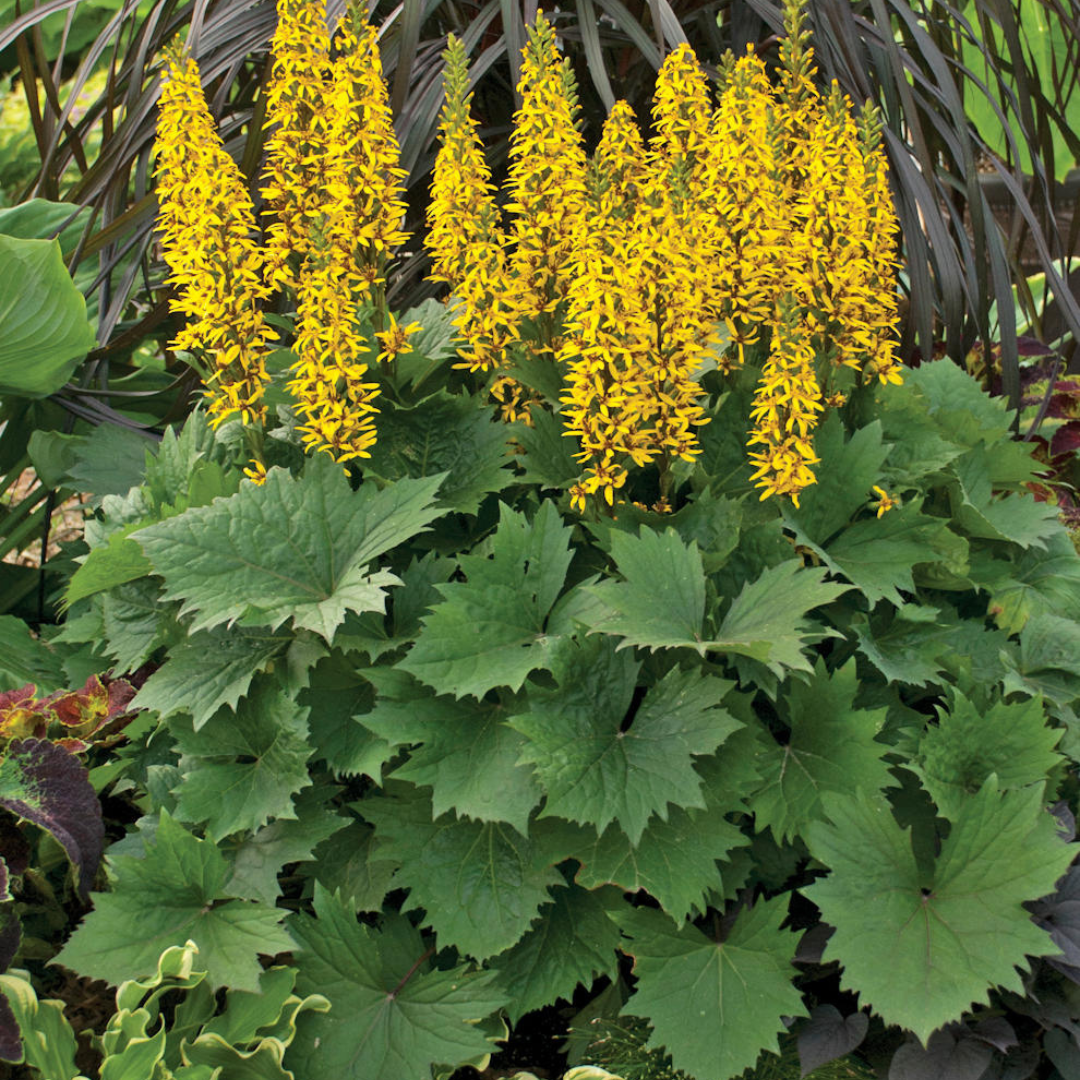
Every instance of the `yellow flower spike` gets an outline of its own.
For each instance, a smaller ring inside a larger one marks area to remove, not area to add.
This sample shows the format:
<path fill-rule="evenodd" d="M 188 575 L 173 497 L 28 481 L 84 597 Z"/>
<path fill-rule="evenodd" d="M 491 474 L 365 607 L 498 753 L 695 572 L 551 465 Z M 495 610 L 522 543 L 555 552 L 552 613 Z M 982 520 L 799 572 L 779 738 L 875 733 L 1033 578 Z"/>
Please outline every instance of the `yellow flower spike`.
<path fill-rule="evenodd" d="M 506 346 L 517 338 L 518 317 L 509 301 L 511 291 L 507 277 L 506 238 L 501 228 L 491 178 L 475 121 L 471 115 L 467 56 L 462 42 L 451 34 L 445 54 L 444 87 L 446 97 L 440 122 L 441 146 L 436 157 L 430 201 L 427 214 L 429 226 L 427 245 L 433 259 L 432 279 L 448 282 L 456 299 L 455 325 L 466 343 L 461 366 L 481 372 L 503 364 Z"/>
<path fill-rule="evenodd" d="M 514 243 L 507 270 L 513 283 L 512 304 L 522 319 L 539 319 L 553 311 L 558 302 L 566 297 L 571 285 L 570 262 L 576 233 L 585 205 L 587 161 L 579 129 L 576 85 L 569 61 L 560 56 L 554 30 L 541 11 L 528 34 L 518 87 L 522 100 L 511 139 L 507 210 L 511 213 L 510 235 Z M 554 346 L 549 337 L 540 350 Z"/>
<path fill-rule="evenodd" d="M 871 504 L 871 509 L 876 508 L 877 516 L 879 519 L 887 512 L 892 509 L 899 507 L 901 503 L 899 498 L 890 495 L 881 487 L 874 485 L 873 490 L 879 497 L 877 501 Z"/>
<path fill-rule="evenodd" d="M 330 40 L 323 0 L 277 0 L 278 21 L 272 43 L 273 66 L 267 94 L 267 127 L 272 130 L 267 142 L 267 163 L 261 193 L 275 219 L 269 226 L 266 247 L 266 278 L 272 289 L 298 284 L 298 266 L 308 249 L 309 223 L 320 218 L 327 200 L 327 173 L 331 115 L 328 97 L 331 83 Z"/>
<path fill-rule="evenodd" d="M 654 96 L 653 119 L 656 132 L 651 149 L 662 170 L 668 168 L 678 159 L 692 160 L 706 148 L 712 112 L 707 78 L 690 46 L 684 42 L 666 57 L 658 73 Z"/>
<path fill-rule="evenodd" d="M 187 350 L 205 362 L 209 420 L 215 427 L 238 412 L 245 423 L 260 423 L 266 409 L 261 401 L 268 378 L 264 362 L 276 332 L 266 324 L 259 306 L 268 293 L 262 282 L 262 255 L 254 240 L 255 224 L 253 207 L 243 175 L 225 148 L 207 107 L 196 62 L 175 51 L 168 54 L 166 75 L 162 86 L 156 139 L 158 216 L 164 258 L 171 271 L 168 282 L 178 290 L 170 308 L 189 318 L 172 342 L 174 349 Z"/>

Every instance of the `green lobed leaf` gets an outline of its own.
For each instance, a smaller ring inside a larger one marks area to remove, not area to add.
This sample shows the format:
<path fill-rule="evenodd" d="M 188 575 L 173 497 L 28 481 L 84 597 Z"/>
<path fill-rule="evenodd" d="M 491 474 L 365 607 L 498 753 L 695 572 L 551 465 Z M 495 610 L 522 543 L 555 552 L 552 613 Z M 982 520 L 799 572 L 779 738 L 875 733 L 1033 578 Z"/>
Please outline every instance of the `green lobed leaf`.
<path fill-rule="evenodd" d="M 386 895 L 393 887 L 393 878 L 401 864 L 391 856 L 378 853 L 374 828 L 355 819 L 351 824 L 320 844 L 316 850 L 310 875 L 329 892 L 339 893 L 356 911 L 380 912 Z M 362 809 L 362 803 L 354 803 L 351 808 L 358 810 Z"/>
<path fill-rule="evenodd" d="M 1055 750 L 1063 732 L 1046 725 L 1042 700 L 1036 697 L 1013 705 L 998 701 L 982 710 L 956 690 L 948 710 L 938 707 L 938 725 L 928 725 L 920 737 L 915 758 L 905 765 L 918 775 L 942 816 L 952 821 L 956 820 L 968 798 L 980 791 L 987 779 L 994 774 L 1001 791 L 1037 786 L 1040 791 L 1044 790 L 1048 774 L 1064 760 Z"/>
<path fill-rule="evenodd" d="M 667 1048 L 675 1068 L 697 1077 L 734 1077 L 754 1064 L 762 1050 L 779 1051 L 777 1035 L 785 1029 L 783 1017 L 807 1015 L 800 993 L 792 984 L 796 935 L 779 927 L 787 915 L 788 897 L 780 896 L 741 912 L 725 941 L 712 941 L 691 924 L 678 930 L 663 913 L 643 908 L 625 909 L 616 916 L 630 942 L 624 948 L 632 954 L 638 985 L 622 1012 L 646 1018 L 654 1029 L 647 1046 Z"/>
<path fill-rule="evenodd" d="M 985 1001 L 993 985 L 1024 994 L 1018 969 L 1028 966 L 1026 957 L 1057 953 L 1051 937 L 1031 921 L 1021 904 L 1049 893 L 1072 861 L 1072 848 L 1058 837 L 1055 819 L 1044 810 L 1041 790 L 1029 788 L 1000 794 L 993 776 L 961 806 L 929 877 L 919 871 L 907 832 L 897 824 L 885 799 L 861 793 L 855 796 L 825 795 L 824 804 L 832 824 L 814 823 L 809 830 L 810 852 L 832 870 L 830 874 L 802 890 L 836 931 L 826 948 L 826 957 L 842 963 L 841 987 L 859 994 L 886 1022 L 908 1028 L 924 1043 L 933 1031 Z"/>
<path fill-rule="evenodd" d="M 465 513 L 475 513 L 485 494 L 500 491 L 513 481 L 506 444 L 508 434 L 505 426 L 494 419 L 494 410 L 478 403 L 477 398 L 440 391 L 408 408 L 392 405 L 380 412 L 378 438 L 364 469 L 388 481 L 446 474 L 440 489 L 440 501 L 451 509 Z"/>
<path fill-rule="evenodd" d="M 822 464 L 816 470 L 817 482 L 801 493 L 798 507 L 784 506 L 784 516 L 788 523 L 812 545 L 825 545 L 867 503 L 873 486 L 878 480 L 881 467 L 891 449 L 882 442 L 882 424 L 877 420 L 856 431 L 845 441 L 843 423 L 838 413 L 834 410 L 814 433 L 814 449 Z"/>
<path fill-rule="evenodd" d="M 890 683 L 898 682 L 921 686 L 940 681 L 943 665 L 940 660 L 950 649 L 956 625 L 941 608 L 915 604 L 906 604 L 895 610 L 882 606 L 869 619 L 856 621 L 853 627 L 860 651 Z"/>
<path fill-rule="evenodd" d="M 859 589 L 872 605 L 883 598 L 899 606 L 904 602 L 899 590 L 912 594 L 915 590 L 913 572 L 916 565 L 935 562 L 947 552 L 956 535 L 949 532 L 944 519 L 929 517 L 921 513 L 922 499 L 916 498 L 880 517 L 862 520 L 843 530 L 820 554 L 830 570 L 844 577 Z"/>
<path fill-rule="evenodd" d="M 491 1051 L 491 1041 L 476 1023 L 507 1003 L 493 972 L 472 972 L 464 965 L 434 970 L 429 963 L 430 952 L 404 918 L 391 916 L 385 920 L 381 932 L 359 923 L 341 899 L 315 886 L 315 919 L 305 915 L 294 916 L 289 926 L 298 946 L 296 958 L 298 992 L 324 994 L 332 1004 L 328 1015 L 306 1013 L 299 1018 L 297 1037 L 285 1061 L 303 1069 L 304 1080 L 398 1080 L 429 1075 L 432 1065 L 454 1065 Z"/>
<path fill-rule="evenodd" d="M 375 826 L 380 852 L 402 862 L 394 883 L 410 890 L 408 908 L 424 907 L 426 925 L 432 925 L 443 945 L 452 944 L 465 954 L 481 961 L 512 946 L 523 936 L 542 904 L 549 900 L 548 887 L 562 880 L 543 846 L 504 823 L 456 820 L 449 814 L 433 820 L 430 798 L 414 790 L 401 796 L 364 799 L 359 811 Z"/>
<path fill-rule="evenodd" d="M 132 672 L 148 661 L 158 648 L 173 643 L 182 632 L 173 615 L 173 608 L 160 600 L 160 584 L 151 577 L 117 586 L 100 598 L 102 627 L 105 649 L 115 662 L 113 673 L 118 674 Z"/>
<path fill-rule="evenodd" d="M 593 622 L 591 629 L 623 637 L 622 646 L 641 646 L 653 649 L 688 646 L 704 655 L 703 623 L 705 608 L 705 579 L 700 555 L 696 542 L 685 543 L 676 531 L 670 528 L 661 533 L 642 526 L 638 536 L 616 532 L 611 535 L 611 552 L 624 581 L 605 580 L 584 590 L 604 606 L 603 617 Z"/>
<path fill-rule="evenodd" d="M 531 410 L 532 424 L 517 423 L 512 429 L 514 440 L 524 448 L 525 454 L 515 459 L 516 463 L 524 467 L 524 473 L 521 479 L 528 483 L 537 483 L 547 488 L 564 489 L 576 480 L 581 471 L 580 465 L 574 460 L 572 443 L 568 439 L 558 416 L 543 408 L 536 407 Z"/>
<path fill-rule="evenodd" d="M 601 832 L 614 820 L 636 845 L 653 813 L 666 820 L 668 802 L 685 808 L 705 806 L 700 777 L 693 769 L 694 756 L 712 753 L 741 724 L 718 705 L 733 684 L 695 671 L 673 669 L 644 694 L 635 713 L 629 714 L 640 666 L 609 637 L 592 636 L 581 642 L 571 638 L 561 640 L 553 653 L 552 670 L 559 688 L 529 692 L 529 711 L 509 717 L 508 724 L 527 738 L 520 761 L 533 765 L 547 798 L 542 816 L 553 815 L 596 827 Z"/>
<path fill-rule="evenodd" d="M 824 817 L 821 800 L 823 792 L 849 792 L 854 786 L 873 792 L 894 783 L 883 758 L 890 747 L 875 740 L 884 722 L 887 709 L 866 710 L 853 707 L 859 687 L 854 660 L 830 674 L 820 658 L 810 683 L 791 682 L 780 716 L 790 730 L 786 743 L 778 746 L 772 739 L 756 763 L 763 776 L 763 784 L 751 799 L 758 831 L 769 827 L 778 841 L 785 842 L 805 833 L 809 824 Z"/>
<path fill-rule="evenodd" d="M 490 542 L 491 556 L 475 552 L 458 559 L 466 580 L 436 586 L 443 599 L 424 619 L 418 641 L 399 666 L 443 694 L 482 696 L 497 685 L 518 690 L 532 669 L 548 666 L 551 642 L 545 631 L 545 621 L 562 588 L 572 555 L 568 545 L 572 529 L 564 526 L 552 502 L 544 502 L 530 525 L 524 515 L 501 506 L 499 527 Z"/>
<path fill-rule="evenodd" d="M 112 860 L 114 875 L 111 892 L 94 893 L 94 910 L 87 915 L 54 961 L 90 979 L 100 979 L 115 984 L 153 972 L 163 948 L 194 940 L 207 970 L 208 980 L 214 987 L 225 986 L 257 992 L 260 968 L 258 953 L 270 955 L 290 949 L 294 943 L 279 922 L 280 912 L 268 905 L 231 898 L 226 886 L 230 868 L 224 855 L 212 842 L 197 839 L 163 810 L 152 842 L 146 842 L 145 857 L 119 856 Z"/>
<path fill-rule="evenodd" d="M 498 985 L 510 998 L 507 1014 L 514 1025 L 528 1012 L 551 1004 L 560 998 L 570 1000 L 579 984 L 588 985 L 597 977 L 605 975 L 613 979 L 617 976 L 617 950 L 620 946 L 619 928 L 611 919 L 603 902 L 594 892 L 573 885 L 553 889 L 551 902 L 543 907 L 535 924 L 515 946 L 490 960 L 489 967 L 500 974 Z"/>
<path fill-rule="evenodd" d="M 311 671 L 309 685 L 299 694 L 299 699 L 310 711 L 310 737 L 315 750 L 315 759 L 324 761 L 335 776 L 369 776 L 376 780 L 381 779 L 382 766 L 394 756 L 393 744 L 369 731 L 361 721 L 361 716 L 371 709 L 374 699 L 373 687 L 360 672 L 355 655 L 345 654 L 335 649 L 328 657 L 320 659 Z"/>
<path fill-rule="evenodd" d="M 436 818 L 449 811 L 480 821 L 504 821 L 526 836 L 530 815 L 543 795 L 531 768 L 518 762 L 527 744 L 523 735 L 508 725 L 508 709 L 500 704 L 432 695 L 416 683 L 399 691 L 401 696 L 380 694 L 372 711 L 361 718 L 363 725 L 391 745 L 414 744 L 407 759 L 390 773 L 396 778 L 432 788 L 432 809 Z"/>
<path fill-rule="evenodd" d="M 849 590 L 850 586 L 823 581 L 827 571 L 823 568 L 802 568 L 802 561 L 795 559 L 764 570 L 756 580 L 746 585 L 734 600 L 717 633 L 717 640 L 708 643 L 708 649 L 742 654 L 764 664 L 778 677 L 782 677 L 786 669 L 809 672 L 813 669 L 802 651 L 810 633 L 804 621 L 807 613 L 815 607 L 829 603 Z"/>
<path fill-rule="evenodd" d="M 311 782 L 306 763 L 313 750 L 307 740 L 307 711 L 268 680 L 260 680 L 236 709 L 221 708 L 198 732 L 183 718 L 171 725 L 176 747 L 182 755 L 179 765 L 183 780 L 176 792 L 177 800 L 175 815 L 178 821 L 205 823 L 207 835 L 216 842 L 233 833 L 258 829 L 274 818 L 296 818 L 292 797 Z"/>
<path fill-rule="evenodd" d="M 386 586 L 399 583 L 397 577 L 384 571 L 367 572 L 369 562 L 419 532 L 444 512 L 432 503 L 443 477 L 399 481 L 380 490 L 368 483 L 354 493 L 340 467 L 323 454 L 309 460 L 302 478 L 295 479 L 282 469 L 271 469 L 263 486 L 244 484 L 238 493 L 133 534 L 165 581 L 165 598 L 182 601 L 182 614 L 193 614 L 193 631 L 239 622 L 246 626 L 268 626 L 273 630 L 290 618 L 297 629 L 311 629 L 329 642 L 348 611 L 384 611 Z"/>
<path fill-rule="evenodd" d="M 1003 682 L 1006 692 L 1017 691 L 1027 694 L 1041 694 L 1048 700 L 1060 705 L 1068 705 L 1080 696 L 1080 622 L 1046 613 L 1041 613 L 1030 618 L 1021 633 L 1018 654 L 1007 659 L 1008 671 Z"/>
<path fill-rule="evenodd" d="M 269 669 L 287 650 L 292 636 L 284 632 L 216 627 L 212 630 L 193 633 L 171 649 L 167 661 L 141 686 L 132 707 L 156 710 L 164 719 L 183 711 L 190 714 L 197 732 L 223 707 L 235 709 L 258 673 Z"/>
<path fill-rule="evenodd" d="M 225 888 L 229 895 L 244 899 L 258 900 L 273 907 L 279 897 L 278 874 L 288 864 L 310 862 L 317 846 L 348 826 L 348 819 L 335 812 L 329 801 L 335 790 L 324 785 L 302 790 L 293 801 L 296 818 L 278 818 L 244 838 L 231 852 L 231 873 Z"/>
<path fill-rule="evenodd" d="M 995 572 L 976 582 L 990 593 L 988 612 L 1000 628 L 1010 633 L 1020 633 L 1031 617 L 1043 614 L 1058 616 L 1068 612 L 1080 611 L 1080 557 L 1066 532 L 1058 531 L 1046 540 L 1046 550 L 1028 549 L 1013 561 L 990 564 Z"/>

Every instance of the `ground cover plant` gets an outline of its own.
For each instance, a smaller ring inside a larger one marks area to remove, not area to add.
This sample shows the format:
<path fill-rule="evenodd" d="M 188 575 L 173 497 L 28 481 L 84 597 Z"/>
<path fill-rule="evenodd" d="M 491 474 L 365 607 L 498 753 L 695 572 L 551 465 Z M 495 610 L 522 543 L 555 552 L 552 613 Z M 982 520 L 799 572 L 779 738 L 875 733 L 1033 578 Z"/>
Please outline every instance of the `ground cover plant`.
<path fill-rule="evenodd" d="M 403 243 L 403 176 L 374 29 L 357 8 L 333 31 L 316 3 L 281 0 L 268 102 L 268 152 L 256 202 L 212 121 L 197 64 L 178 46 L 170 53 L 158 127 L 159 228 L 178 320 L 172 344 L 203 377 L 204 403 L 96 499 L 64 596 L 65 622 L 34 639 L 10 620 L 12 733 L 44 742 L 76 702 L 86 781 L 108 800 L 112 832 L 89 910 L 61 947 L 11 950 L 4 1054 L 43 1075 L 390 1079 L 476 1075 L 544 1009 L 571 1013 L 558 1066 L 705 1080 L 827 1067 L 826 1075 L 1019 1077 L 1069 1075 L 1077 1049 L 1074 891 L 1080 559 L 1053 506 L 1031 495 L 1045 464 L 1015 438 L 1008 406 L 947 359 L 904 369 L 897 358 L 896 228 L 876 112 L 817 88 L 800 6 L 791 2 L 775 78 L 754 52 L 725 58 L 715 92 L 689 47 L 673 51 L 658 75 L 651 125 L 617 104 L 595 149 L 579 133 L 575 84 L 550 23 L 539 15 L 524 50 L 506 196 L 497 198 L 471 109 L 466 51 L 450 40 L 427 245 L 452 298 L 395 311 L 387 295 Z M 46 983 L 60 972 L 120 987 L 79 1047 Z M 116 467 L 109 443 L 85 439 L 56 468 L 85 475 Z M 78 910 L 78 887 L 61 855 L 52 878 Z"/>

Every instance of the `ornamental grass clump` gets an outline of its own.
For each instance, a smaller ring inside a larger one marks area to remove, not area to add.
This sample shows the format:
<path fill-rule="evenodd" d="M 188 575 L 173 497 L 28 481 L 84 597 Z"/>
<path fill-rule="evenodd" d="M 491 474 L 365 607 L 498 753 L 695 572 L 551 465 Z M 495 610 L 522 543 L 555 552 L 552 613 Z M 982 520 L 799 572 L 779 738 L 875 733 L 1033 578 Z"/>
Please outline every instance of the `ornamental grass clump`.
<path fill-rule="evenodd" d="M 448 281 L 456 298 L 457 324 L 468 344 L 465 363 L 502 381 L 522 363 L 555 356 L 565 388 L 559 401 L 565 434 L 576 439 L 582 474 L 571 490 L 572 502 L 582 512 L 592 503 L 613 508 L 632 470 L 657 469 L 659 510 L 669 510 L 677 460 L 691 462 L 701 452 L 698 431 L 707 420 L 702 376 L 712 367 L 727 375 L 748 364 L 760 371 L 747 446 L 762 499 L 782 493 L 794 500 L 815 481 L 813 433 L 827 409 L 843 404 L 849 387 L 869 379 L 898 382 L 895 225 L 876 115 L 869 107 L 857 118 L 839 89 L 819 95 L 799 0 L 786 7 L 788 31 L 775 87 L 756 54 L 726 61 L 718 102 L 689 45 L 674 50 L 659 70 L 648 144 L 627 104 L 615 105 L 592 160 L 585 159 L 578 130 L 574 84 L 548 22 L 540 15 L 525 53 L 504 226 L 498 213 L 469 106 L 465 50 L 452 41 L 448 54 L 442 146 L 436 166 L 429 241 L 438 279 Z"/>

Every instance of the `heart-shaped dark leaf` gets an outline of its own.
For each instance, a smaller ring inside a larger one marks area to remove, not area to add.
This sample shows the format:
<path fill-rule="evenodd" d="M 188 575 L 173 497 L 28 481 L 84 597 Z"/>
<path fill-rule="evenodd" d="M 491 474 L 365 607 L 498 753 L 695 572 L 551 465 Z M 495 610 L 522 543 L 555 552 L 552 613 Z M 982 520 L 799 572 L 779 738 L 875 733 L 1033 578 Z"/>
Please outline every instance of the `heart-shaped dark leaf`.
<path fill-rule="evenodd" d="M 859 1011 L 845 1018 L 834 1006 L 826 1004 L 813 1008 L 809 1019 L 801 1028 L 797 1041 L 802 1077 L 807 1076 L 821 1066 L 854 1050 L 863 1040 L 867 1032 L 869 1021 L 867 1014 Z"/>
<path fill-rule="evenodd" d="M 941 1029 L 931 1035 L 925 1048 L 915 1038 L 905 1042 L 896 1052 L 890 1065 L 888 1080 L 979 1080 L 993 1057 L 993 1050 L 986 1043 L 963 1034 L 958 1037 L 949 1030 Z"/>

